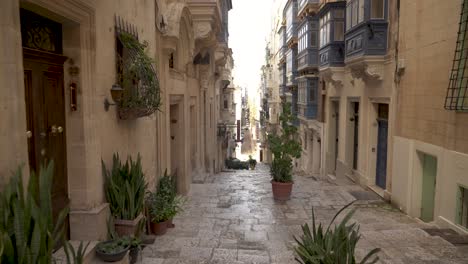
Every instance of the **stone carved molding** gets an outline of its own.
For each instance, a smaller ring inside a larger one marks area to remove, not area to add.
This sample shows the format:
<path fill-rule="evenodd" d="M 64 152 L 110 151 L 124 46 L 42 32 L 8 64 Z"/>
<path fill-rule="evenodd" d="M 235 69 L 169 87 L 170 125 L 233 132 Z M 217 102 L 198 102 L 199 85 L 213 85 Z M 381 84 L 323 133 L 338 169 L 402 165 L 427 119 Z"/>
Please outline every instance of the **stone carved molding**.
<path fill-rule="evenodd" d="M 217 33 L 221 30 L 222 20 L 221 16 L 220 7 L 218 1 L 209 0 L 199 1 L 189 0 L 187 4 L 193 18 L 194 38 L 197 43 L 198 48 L 197 52 L 205 47 L 211 47 L 216 46 L 217 42 Z"/>
<path fill-rule="evenodd" d="M 177 44 L 181 44 L 179 46 L 186 51 L 187 58 L 187 62 L 183 62 L 183 64 L 190 63 L 194 56 L 194 32 L 192 15 L 186 4 L 182 2 L 175 2 L 169 4 L 166 6 L 162 15 L 166 25 L 163 32 L 163 48 L 168 55 L 176 51 Z M 181 33 L 187 35 L 182 37 Z M 180 30 L 184 28 L 186 30 Z"/>
<path fill-rule="evenodd" d="M 384 65 L 385 61 L 383 56 L 360 56 L 362 57 L 345 62 L 347 67 L 351 70 L 351 75 L 352 73 L 353 78 L 357 78 L 361 79 L 366 82 L 371 82 L 375 81 L 380 82 L 384 79 Z"/>
<path fill-rule="evenodd" d="M 343 87 L 344 79 L 344 69 L 341 67 L 329 67 L 325 69 L 320 71 L 320 74 L 325 82 L 331 83 L 334 87 L 339 89 Z"/>
<path fill-rule="evenodd" d="M 211 75 L 210 65 L 200 65 L 199 68 L 199 76 L 200 88 L 203 90 L 207 90 L 210 83 Z"/>

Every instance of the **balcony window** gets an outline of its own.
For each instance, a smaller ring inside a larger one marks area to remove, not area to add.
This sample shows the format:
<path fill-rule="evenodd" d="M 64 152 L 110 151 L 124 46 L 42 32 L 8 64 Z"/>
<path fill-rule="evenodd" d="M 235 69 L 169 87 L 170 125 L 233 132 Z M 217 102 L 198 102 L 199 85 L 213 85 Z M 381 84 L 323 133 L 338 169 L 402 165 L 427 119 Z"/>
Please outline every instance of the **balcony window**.
<path fill-rule="evenodd" d="M 286 33 L 287 37 L 290 37 L 292 34 L 293 29 L 294 25 L 294 6 L 292 2 L 288 7 L 286 11 Z"/>
<path fill-rule="evenodd" d="M 293 61 L 293 57 L 292 50 L 288 50 L 286 57 L 286 72 L 288 76 L 292 73 Z"/>
<path fill-rule="evenodd" d="M 346 11 L 346 28 L 348 31 L 351 27 L 351 16 L 352 18 L 351 11 L 351 7 L 352 6 L 348 5 Z"/>
<path fill-rule="evenodd" d="M 344 41 L 344 22 L 342 21 L 335 21 L 334 24 L 334 41 Z"/>
<path fill-rule="evenodd" d="M 298 85 L 298 89 L 299 97 L 298 99 L 299 103 L 304 104 L 308 103 L 306 101 L 307 95 L 306 97 L 307 90 L 306 92 L 307 86 L 307 82 L 304 78 L 303 80 L 299 81 Z"/>
<path fill-rule="evenodd" d="M 317 97 L 318 83 L 317 81 L 311 81 L 309 96 L 309 101 L 314 103 L 315 102 L 317 101 Z"/>
<path fill-rule="evenodd" d="M 364 9 L 365 1 L 363 0 L 359 0 L 359 4 L 358 17 L 358 23 L 360 23 L 364 21 L 364 13 L 365 7 Z"/>
<path fill-rule="evenodd" d="M 343 19 L 344 17 L 344 10 L 340 9 L 336 10 L 334 12 L 335 15 L 334 16 L 335 19 Z"/>
<path fill-rule="evenodd" d="M 311 46 L 312 48 L 316 48 L 318 45 L 318 40 L 317 36 L 318 36 L 316 31 L 312 31 L 311 34 L 310 41 L 311 39 Z"/>
<path fill-rule="evenodd" d="M 309 39 L 308 28 L 308 23 L 305 23 L 301 28 L 299 31 L 299 36 L 298 51 L 299 53 L 306 49 L 308 47 Z"/>
<path fill-rule="evenodd" d="M 322 47 L 326 45 L 330 42 L 330 12 L 327 12 L 320 20 L 320 47 Z"/>
<path fill-rule="evenodd" d="M 365 18 L 365 1 L 367 0 L 349 0 L 348 3 L 346 13 L 347 14 L 346 21 L 347 24 L 346 29 L 348 30 L 363 22 Z M 383 18 L 383 12 L 384 0 L 377 0 L 380 1 L 380 4 L 382 16 L 381 18 Z"/>
<path fill-rule="evenodd" d="M 371 0 L 371 19 L 384 19 L 384 0 Z"/>
<path fill-rule="evenodd" d="M 353 26 L 357 25 L 358 19 L 357 21 L 358 15 L 358 1 L 353 1 L 352 3 L 351 1 L 352 15 L 351 19 L 352 23 L 352 27 L 355 27 Z"/>

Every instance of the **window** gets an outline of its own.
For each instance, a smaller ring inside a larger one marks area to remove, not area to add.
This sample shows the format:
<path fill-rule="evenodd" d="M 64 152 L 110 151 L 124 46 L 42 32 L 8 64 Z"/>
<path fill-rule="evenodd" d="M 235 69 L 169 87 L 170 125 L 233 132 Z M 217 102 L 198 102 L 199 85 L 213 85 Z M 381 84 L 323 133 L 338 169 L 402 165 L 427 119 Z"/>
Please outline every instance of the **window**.
<path fill-rule="evenodd" d="M 334 18 L 337 19 L 343 19 L 344 17 L 344 10 L 340 9 L 338 9 L 334 11 L 334 15 L 335 13 Z"/>
<path fill-rule="evenodd" d="M 293 11 L 293 4 L 290 4 L 288 8 L 287 7 L 286 16 L 286 35 L 289 37 L 291 33 L 290 33 L 293 29 L 293 22 L 294 16 Z"/>
<path fill-rule="evenodd" d="M 317 98 L 317 89 L 318 83 L 316 81 L 312 81 L 310 86 L 309 97 L 309 101 L 312 102 L 316 102 Z"/>
<path fill-rule="evenodd" d="M 459 187 L 458 198 L 459 199 L 457 203 L 458 204 L 457 213 L 457 223 L 465 228 L 468 228 L 468 189 L 463 187 Z"/>
<path fill-rule="evenodd" d="M 364 0 L 360 0 L 359 2 L 358 19 L 358 23 L 360 23 L 364 21 L 364 6 L 365 2 Z"/>
<path fill-rule="evenodd" d="M 224 109 L 228 109 L 228 100 L 226 99 L 224 99 Z"/>
<path fill-rule="evenodd" d="M 286 71 L 287 75 L 291 74 L 292 72 L 293 60 L 292 55 L 293 57 L 292 50 L 288 50 L 286 57 L 286 62 L 287 60 L 286 67 Z"/>
<path fill-rule="evenodd" d="M 364 21 L 365 17 L 365 0 L 349 0 L 348 3 L 346 13 L 346 29 L 348 30 L 359 24 Z M 383 13 L 383 9 L 384 0 L 380 0 L 381 4 L 380 5 L 382 8 L 381 10 Z"/>
<path fill-rule="evenodd" d="M 300 80 L 298 84 L 298 101 L 301 103 L 305 104 L 306 102 L 306 80 Z"/>
<path fill-rule="evenodd" d="M 334 24 L 334 41 L 344 41 L 344 22 L 340 21 L 335 21 Z"/>
<path fill-rule="evenodd" d="M 384 0 L 371 0 L 371 19 L 383 19 L 384 17 Z"/>
<path fill-rule="evenodd" d="M 310 40 L 310 47 L 315 48 L 318 46 L 317 39 L 317 33 L 316 31 L 312 31 L 310 37 L 311 35 Z"/>
<path fill-rule="evenodd" d="M 306 49 L 308 45 L 309 41 L 308 40 L 308 23 L 307 23 L 303 25 L 299 31 L 299 36 L 298 51 L 299 53 Z"/>
<path fill-rule="evenodd" d="M 358 12 L 358 1 L 353 1 L 352 4 L 352 15 L 351 19 L 352 23 L 352 27 L 355 27 L 353 26 L 357 25 Z"/>
<path fill-rule="evenodd" d="M 351 27 L 351 3 L 347 5 L 346 14 L 346 28 L 348 31 Z"/>
<path fill-rule="evenodd" d="M 320 47 L 322 47 L 328 44 L 330 40 L 329 38 L 330 30 L 330 13 L 328 12 L 327 14 L 323 16 L 320 20 Z"/>
<path fill-rule="evenodd" d="M 468 38 L 467 30 L 468 24 L 468 0 L 465 0 L 462 5 L 461 12 L 460 23 L 454 58 L 447 91 L 445 103 L 445 109 L 449 110 L 464 111 L 468 111 L 468 96 L 467 92 L 468 88 Z"/>

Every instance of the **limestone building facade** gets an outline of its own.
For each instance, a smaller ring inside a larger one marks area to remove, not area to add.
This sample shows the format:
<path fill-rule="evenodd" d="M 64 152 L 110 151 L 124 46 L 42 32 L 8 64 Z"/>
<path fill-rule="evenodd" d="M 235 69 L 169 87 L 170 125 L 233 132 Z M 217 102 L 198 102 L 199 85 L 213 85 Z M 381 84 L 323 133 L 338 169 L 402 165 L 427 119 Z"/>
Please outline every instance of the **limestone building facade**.
<path fill-rule="evenodd" d="M 23 163 L 26 174 L 41 161 L 54 159 L 57 168 L 55 178 L 58 185 L 52 188 L 64 198 L 54 201 L 55 206 L 70 201 L 70 239 L 75 240 L 97 240 L 106 238 L 108 209 L 104 196 L 101 160 L 108 165 L 111 161 L 113 153 L 119 153 L 121 157 L 141 155 L 144 172 L 151 188 L 165 169 L 177 174 L 178 191 L 183 194 L 187 193 L 194 176 L 218 172 L 225 160 L 220 158 L 216 140 L 221 116 L 219 103 L 225 86 L 231 79 L 226 68 L 232 68 L 231 52 L 228 46 L 228 12 L 232 7 L 231 0 L 150 0 L 113 1 L 69 0 L 58 1 L 36 0 L 6 0 L 1 2 L 0 31 L 0 49 L 2 53 L 0 61 L 0 102 L 3 112 L 0 122 L 0 185 L 7 183 L 11 171 Z M 117 68 L 119 47 L 117 34 L 123 31 L 147 46 L 145 52 L 154 60 L 153 67 L 160 84 L 161 105 L 158 111 L 140 118 L 123 119 L 113 98 L 119 73 Z"/>
<path fill-rule="evenodd" d="M 466 93 L 467 72 L 466 68 L 467 52 L 466 32 L 468 17 L 468 1 L 459 1 L 429 2 L 418 0 L 412 1 L 404 0 L 400 2 L 398 54 L 398 73 L 395 85 L 398 92 L 398 107 L 396 113 L 396 124 L 393 151 L 392 202 L 409 215 L 430 222 L 434 221 L 442 226 L 449 227 L 464 233 L 468 232 L 468 137 L 466 130 L 468 123 Z M 431 16 L 431 23 L 422 22 Z"/>
<path fill-rule="evenodd" d="M 301 158 L 296 161 L 296 170 L 318 176 L 347 177 L 371 188 L 384 197 L 389 198 L 391 192 L 392 148 L 395 120 L 396 94 L 394 81 L 397 22 L 396 2 L 384 0 L 346 0 L 330 1 L 308 0 L 290 0 L 284 6 L 283 23 L 278 32 L 279 38 L 282 44 L 279 48 L 279 90 L 284 100 L 291 103 L 293 112 L 299 118 L 297 124 L 303 149 Z"/>

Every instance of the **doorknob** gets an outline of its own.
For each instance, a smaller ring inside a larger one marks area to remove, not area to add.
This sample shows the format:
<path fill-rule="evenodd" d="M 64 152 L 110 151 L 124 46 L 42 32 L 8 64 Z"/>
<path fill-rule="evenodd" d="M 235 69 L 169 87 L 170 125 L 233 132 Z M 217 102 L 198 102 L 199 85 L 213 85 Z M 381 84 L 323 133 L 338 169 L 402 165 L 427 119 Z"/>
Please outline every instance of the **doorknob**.
<path fill-rule="evenodd" d="M 28 139 L 32 137 L 32 131 L 28 130 L 26 133 Z"/>
<path fill-rule="evenodd" d="M 63 128 L 61 126 L 53 125 L 50 128 L 50 132 L 54 135 L 61 133 L 63 133 Z"/>

